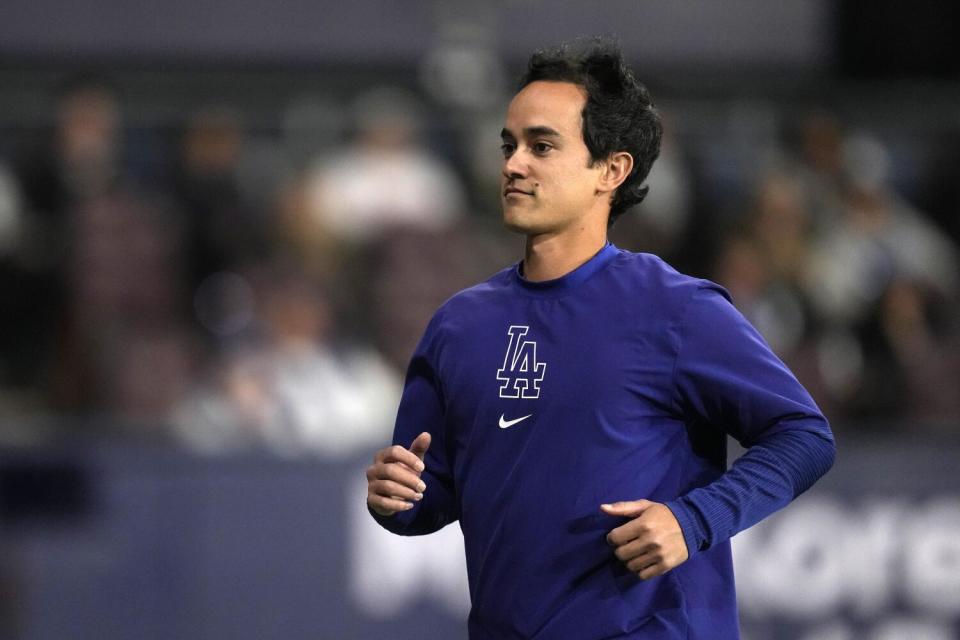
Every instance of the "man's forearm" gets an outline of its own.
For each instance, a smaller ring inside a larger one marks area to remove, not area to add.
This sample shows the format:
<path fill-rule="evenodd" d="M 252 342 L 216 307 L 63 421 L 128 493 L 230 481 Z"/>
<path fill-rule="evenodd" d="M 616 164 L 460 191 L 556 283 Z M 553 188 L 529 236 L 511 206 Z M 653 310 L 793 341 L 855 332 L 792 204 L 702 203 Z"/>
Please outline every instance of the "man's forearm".
<path fill-rule="evenodd" d="M 806 490 L 831 468 L 835 457 L 835 446 L 828 430 L 810 429 L 801 427 L 780 431 L 768 436 L 748 449 L 719 479 L 708 485 L 694 490 L 676 500 L 666 503 L 681 525 L 690 555 L 723 541 L 758 522 L 784 506 Z"/>

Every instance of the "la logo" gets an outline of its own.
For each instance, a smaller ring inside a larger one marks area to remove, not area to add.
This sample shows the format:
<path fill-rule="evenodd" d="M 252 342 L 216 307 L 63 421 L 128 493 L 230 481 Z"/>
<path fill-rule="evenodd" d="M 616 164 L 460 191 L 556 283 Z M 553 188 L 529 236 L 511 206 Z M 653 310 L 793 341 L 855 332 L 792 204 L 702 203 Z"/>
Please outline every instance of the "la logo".
<path fill-rule="evenodd" d="M 543 381 L 546 364 L 537 360 L 537 345 L 535 341 L 523 339 L 529 331 L 529 326 L 523 326 L 511 325 L 508 330 L 509 342 L 502 367 L 497 372 L 497 380 L 501 382 L 499 393 L 500 398 L 514 398 L 535 399 L 539 397 L 541 381 Z"/>

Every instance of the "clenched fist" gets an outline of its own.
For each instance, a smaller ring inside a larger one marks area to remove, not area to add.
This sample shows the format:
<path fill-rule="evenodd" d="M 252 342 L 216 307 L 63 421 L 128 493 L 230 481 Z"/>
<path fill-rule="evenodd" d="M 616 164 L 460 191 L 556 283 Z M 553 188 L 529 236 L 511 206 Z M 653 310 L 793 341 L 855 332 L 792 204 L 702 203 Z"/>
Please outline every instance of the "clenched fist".
<path fill-rule="evenodd" d="M 378 451 L 371 466 L 367 468 L 366 475 L 368 482 L 367 504 L 376 513 L 385 516 L 390 516 L 400 511 L 404 511 L 413 507 L 414 503 L 422 499 L 426 486 L 420 476 L 425 467 L 423 460 L 431 442 L 431 435 L 427 432 L 422 432 L 412 443 L 408 450 L 397 444 Z"/>
<path fill-rule="evenodd" d="M 608 515 L 633 518 L 626 523 L 612 530 L 607 536 L 608 543 L 615 548 L 615 556 L 640 578 L 646 580 L 663 574 L 686 561 L 689 556 L 682 530 L 676 518 L 666 505 L 646 500 L 601 504 L 601 510 Z"/>

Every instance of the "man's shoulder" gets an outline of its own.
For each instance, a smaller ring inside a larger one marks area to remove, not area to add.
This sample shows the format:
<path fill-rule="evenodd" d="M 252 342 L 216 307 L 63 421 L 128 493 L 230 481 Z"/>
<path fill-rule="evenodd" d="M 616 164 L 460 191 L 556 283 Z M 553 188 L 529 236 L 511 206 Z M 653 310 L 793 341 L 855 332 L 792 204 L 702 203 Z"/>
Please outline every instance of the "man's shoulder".
<path fill-rule="evenodd" d="M 438 309 L 438 313 L 468 313 L 478 305 L 488 304 L 492 300 L 509 294 L 511 274 L 517 265 L 512 265 L 502 269 L 485 280 L 457 292 L 448 298 Z"/>
<path fill-rule="evenodd" d="M 697 290 L 708 289 L 716 290 L 720 295 L 730 298 L 725 289 L 712 281 L 680 272 L 660 257 L 650 253 L 634 252 L 620 249 L 620 254 L 614 264 L 613 277 L 621 279 L 629 286 L 642 295 L 644 305 L 652 298 L 663 304 L 672 302 L 679 306 L 683 306 Z"/>
<path fill-rule="evenodd" d="M 445 333 L 451 326 L 458 326 L 463 324 L 465 319 L 474 317 L 483 310 L 490 307 L 492 302 L 503 299 L 508 294 L 511 271 L 516 265 L 502 269 L 485 280 L 455 293 L 445 300 L 436 310 L 427 328 L 427 334 Z"/>

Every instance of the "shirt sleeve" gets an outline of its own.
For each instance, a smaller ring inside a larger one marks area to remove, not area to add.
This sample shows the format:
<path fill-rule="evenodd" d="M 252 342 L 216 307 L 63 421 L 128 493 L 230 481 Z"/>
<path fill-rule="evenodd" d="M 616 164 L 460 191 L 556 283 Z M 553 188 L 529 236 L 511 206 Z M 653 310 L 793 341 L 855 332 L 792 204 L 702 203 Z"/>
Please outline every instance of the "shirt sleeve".
<path fill-rule="evenodd" d="M 720 478 L 667 503 L 681 526 L 690 556 L 732 537 L 788 504 L 830 469 L 835 457 L 835 443 L 828 423 L 811 397 L 745 318 L 733 307 L 725 290 L 711 282 L 700 285 L 690 298 L 678 329 L 679 343 L 675 369 L 676 403 L 688 420 L 726 431 L 748 449 Z"/>
<path fill-rule="evenodd" d="M 409 364 L 394 430 L 393 443 L 408 448 L 417 435 L 425 431 L 431 433 L 431 444 L 425 455 L 425 469 L 420 476 L 426 487 L 421 501 L 415 503 L 413 508 L 386 517 L 368 509 L 376 521 L 389 531 L 402 535 L 421 535 L 434 532 L 459 518 L 459 513 L 452 473 L 452 456 L 448 448 L 445 404 L 442 384 L 437 371 L 441 348 L 439 330 L 442 312 L 438 312 L 430 322 Z"/>

